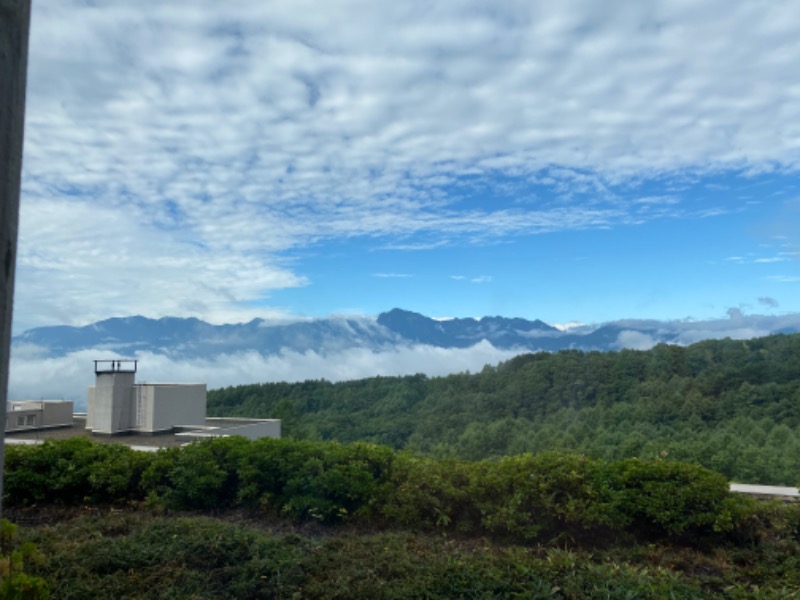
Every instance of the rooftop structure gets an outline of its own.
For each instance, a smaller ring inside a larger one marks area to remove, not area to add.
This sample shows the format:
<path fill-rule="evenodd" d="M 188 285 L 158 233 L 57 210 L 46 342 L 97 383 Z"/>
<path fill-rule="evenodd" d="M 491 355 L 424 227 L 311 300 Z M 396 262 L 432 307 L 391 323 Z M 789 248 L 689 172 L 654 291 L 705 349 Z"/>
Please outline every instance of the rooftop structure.
<path fill-rule="evenodd" d="M 130 432 L 153 433 L 173 430 L 177 427 L 203 426 L 206 414 L 206 385 L 198 383 L 192 384 L 136 384 L 135 379 L 138 360 L 95 360 L 96 384 L 89 388 L 86 428 L 97 434 L 113 435 Z"/>
<path fill-rule="evenodd" d="M 23 402 L 9 403 L 6 432 L 13 435 L 7 438 L 7 443 L 32 443 L 46 439 L 61 439 L 78 435 L 91 435 L 99 439 L 108 438 L 136 447 L 156 448 L 174 446 L 210 437 L 242 436 L 252 440 L 266 437 L 281 438 L 281 421 L 277 419 L 244 419 L 210 418 L 206 416 L 206 383 L 136 383 L 135 378 L 139 361 L 126 359 L 94 360 L 95 384 L 88 389 L 88 409 L 86 414 L 73 414 L 73 402 Z M 50 429 L 64 428 L 58 432 Z"/>
<path fill-rule="evenodd" d="M 56 400 L 20 401 L 9 402 L 7 406 L 5 428 L 5 432 L 24 431 L 68 427 L 72 426 L 73 405 L 72 401 Z"/>

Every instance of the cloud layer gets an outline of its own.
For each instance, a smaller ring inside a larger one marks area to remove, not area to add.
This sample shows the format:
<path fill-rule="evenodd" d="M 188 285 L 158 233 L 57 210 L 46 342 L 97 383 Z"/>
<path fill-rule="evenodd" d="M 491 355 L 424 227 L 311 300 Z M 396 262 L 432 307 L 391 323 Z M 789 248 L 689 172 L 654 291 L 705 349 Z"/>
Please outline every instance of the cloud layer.
<path fill-rule="evenodd" d="M 494 364 L 513 357 L 518 352 L 497 349 L 485 341 L 467 349 L 446 349 L 429 346 L 402 346 L 391 351 L 377 352 L 356 348 L 332 354 L 324 354 L 311 351 L 303 353 L 285 351 L 277 355 L 263 356 L 254 351 L 220 356 L 210 359 L 174 360 L 162 355 L 143 353 L 138 356 L 141 366 L 136 380 L 155 382 L 204 382 L 211 388 L 270 381 L 301 381 L 311 379 L 338 381 L 357 379 L 382 375 L 386 376 L 422 373 L 435 376 L 456 372 L 477 371 L 487 364 Z M 33 399 L 70 399 L 85 407 L 86 389 L 94 383 L 93 360 L 100 356 L 117 359 L 104 349 L 85 350 L 56 358 L 45 357 L 34 348 L 16 348 L 12 357 L 9 396 L 10 400 Z"/>
<path fill-rule="evenodd" d="M 690 180 L 700 174 L 728 170 L 752 172 L 797 170 L 800 162 L 800 38 L 795 34 L 800 8 L 796 2 L 732 3 L 721 0 L 616 3 L 611 7 L 586 0 L 542 3 L 313 1 L 117 1 L 44 0 L 34 3 L 28 99 L 17 318 L 21 328 L 55 322 L 87 322 L 114 314 L 195 315 L 217 322 L 264 313 L 251 307 L 274 291 L 309 284 L 288 259 L 292 252 L 331 239 L 371 238 L 382 247 L 415 248 L 454 243 L 484 243 L 508 236 L 610 226 L 702 212 L 674 195 L 639 194 L 638 183 L 670 176 Z M 544 201 L 534 190 L 549 190 Z"/>

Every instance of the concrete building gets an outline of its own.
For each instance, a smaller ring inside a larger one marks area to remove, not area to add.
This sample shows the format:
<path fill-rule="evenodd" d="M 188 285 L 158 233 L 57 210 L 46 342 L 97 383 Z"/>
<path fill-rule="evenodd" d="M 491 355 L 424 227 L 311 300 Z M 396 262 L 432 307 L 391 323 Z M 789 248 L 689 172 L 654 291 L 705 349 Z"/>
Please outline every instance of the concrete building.
<path fill-rule="evenodd" d="M 206 384 L 136 384 L 135 379 L 137 360 L 95 360 L 96 384 L 89 388 L 88 395 L 86 428 L 93 433 L 111 435 L 135 432 L 152 434 L 189 426 L 204 426 L 206 414 Z"/>
<path fill-rule="evenodd" d="M 208 418 L 206 414 L 206 384 L 192 383 L 183 384 L 171 383 L 135 383 L 138 360 L 95 360 L 95 385 L 89 388 L 85 429 L 94 434 L 120 436 L 131 434 L 145 434 L 155 436 L 163 434 L 173 434 L 176 441 L 184 443 L 212 437 L 241 436 L 253 440 L 265 437 L 281 438 L 281 421 L 277 419 L 242 419 Z"/>
<path fill-rule="evenodd" d="M 140 451 L 179 446 L 199 440 L 217 437 L 241 436 L 251 440 L 281 437 L 281 419 L 259 419 L 206 417 L 206 384 L 140 383 L 135 382 L 138 360 L 95 360 L 95 385 L 88 389 L 88 413 L 74 413 L 72 401 L 36 401 L 12 402 L 7 405 L 6 444 L 35 444 L 43 441 L 90 435 L 100 442 L 124 443 Z"/>
<path fill-rule="evenodd" d="M 71 427 L 73 423 L 73 402 L 60 400 L 20 401 L 8 402 L 6 416 L 5 431 L 9 432 L 37 430 L 65 427 Z"/>

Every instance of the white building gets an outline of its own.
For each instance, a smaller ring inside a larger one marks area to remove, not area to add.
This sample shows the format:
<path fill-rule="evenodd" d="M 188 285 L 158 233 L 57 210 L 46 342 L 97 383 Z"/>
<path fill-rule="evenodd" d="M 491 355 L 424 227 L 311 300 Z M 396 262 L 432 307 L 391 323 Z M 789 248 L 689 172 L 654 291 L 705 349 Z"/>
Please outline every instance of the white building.
<path fill-rule="evenodd" d="M 18 401 L 8 402 L 6 415 L 5 432 L 11 432 L 37 430 L 64 427 L 71 427 L 73 423 L 73 402 L 60 400 Z"/>
<path fill-rule="evenodd" d="M 134 432 L 151 434 L 189 427 L 200 427 L 205 425 L 206 413 L 206 384 L 175 384 L 171 383 L 151 384 L 136 384 L 135 379 L 137 360 L 95 360 L 96 383 L 88 391 L 86 428 L 93 433 L 109 435 Z"/>
<path fill-rule="evenodd" d="M 281 419 L 255 419 L 206 417 L 206 384 L 150 383 L 135 383 L 138 360 L 95 360 L 95 385 L 88 389 L 87 413 L 73 413 L 73 403 L 69 401 L 24 401 L 10 402 L 7 407 L 6 432 L 14 435 L 6 438 L 7 443 L 38 443 L 45 439 L 71 437 L 68 430 L 66 437 L 63 431 L 49 431 L 61 428 L 105 436 L 117 436 L 137 449 L 169 447 L 207 438 L 241 436 L 252 440 L 281 437 Z M 144 434 L 148 439 L 141 438 L 135 446 L 124 434 Z"/>

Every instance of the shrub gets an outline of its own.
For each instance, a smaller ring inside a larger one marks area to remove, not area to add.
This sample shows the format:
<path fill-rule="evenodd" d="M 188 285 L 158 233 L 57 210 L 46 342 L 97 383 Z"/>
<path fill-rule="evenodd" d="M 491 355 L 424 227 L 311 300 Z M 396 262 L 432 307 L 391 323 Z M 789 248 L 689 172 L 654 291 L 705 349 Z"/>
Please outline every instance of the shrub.
<path fill-rule="evenodd" d="M 617 510 L 630 519 L 629 527 L 636 533 L 646 537 L 695 538 L 730 530 L 733 526 L 730 511 L 731 507 L 729 485 L 725 477 L 694 465 L 670 461 L 645 461 L 637 459 L 629 459 L 608 465 L 609 483 L 619 491 Z"/>
<path fill-rule="evenodd" d="M 532 540 L 544 536 L 552 537 L 565 534 L 573 537 L 624 524 L 624 518 L 613 507 L 613 494 L 603 473 L 603 463 L 578 455 L 545 453 L 534 456 L 529 454 L 503 458 L 497 464 L 483 463 L 479 477 L 471 488 L 482 517 L 482 523 L 487 531 L 524 540 Z"/>
<path fill-rule="evenodd" d="M 9 504 L 25 505 L 40 502 L 49 502 L 54 504 L 71 505 L 87 502 L 124 502 L 141 497 L 140 479 L 149 462 L 148 457 L 125 446 L 96 443 L 85 437 L 76 437 L 60 441 L 47 441 L 38 446 L 10 446 L 6 452 L 4 496 Z"/>
<path fill-rule="evenodd" d="M 385 520 L 399 525 L 425 529 L 454 529 L 465 533 L 478 530 L 480 518 L 470 492 L 474 477 L 475 463 L 451 460 L 439 460 L 418 458 L 404 452 L 396 457 L 391 481 L 381 492 L 380 507 L 375 513 Z"/>
<path fill-rule="evenodd" d="M 242 459 L 239 466 L 239 500 L 242 504 L 280 512 L 294 518 L 312 518 L 326 523 L 346 518 L 371 504 L 377 491 L 388 478 L 391 470 L 394 453 L 389 448 L 363 443 L 344 445 L 336 443 L 263 439 L 253 443 L 249 451 Z"/>

